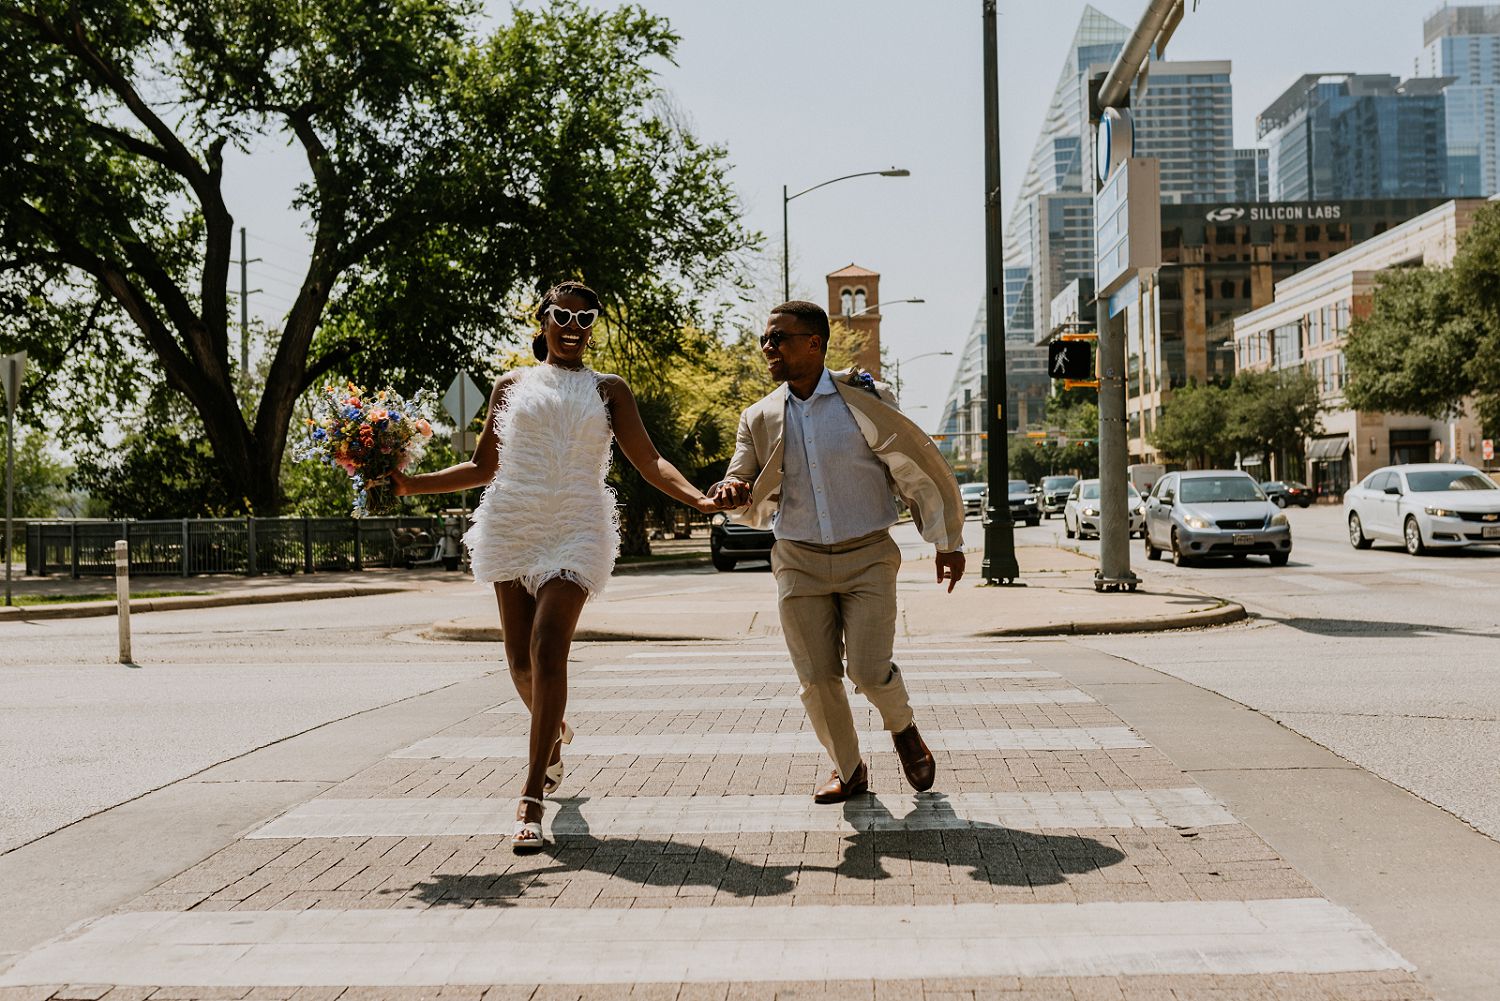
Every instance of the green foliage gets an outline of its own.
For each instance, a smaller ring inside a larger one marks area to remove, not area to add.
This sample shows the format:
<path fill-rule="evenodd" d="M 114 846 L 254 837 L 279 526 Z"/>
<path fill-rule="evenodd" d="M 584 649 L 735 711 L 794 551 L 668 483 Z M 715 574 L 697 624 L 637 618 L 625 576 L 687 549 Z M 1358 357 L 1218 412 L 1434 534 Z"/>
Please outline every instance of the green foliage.
<path fill-rule="evenodd" d="M 1448 419 L 1461 412 L 1472 397 L 1475 411 L 1489 436 L 1500 435 L 1500 205 L 1488 204 L 1476 211 L 1472 226 L 1462 238 L 1451 269 L 1400 268 L 1383 274 L 1377 284 L 1369 317 L 1355 320 L 1344 350 L 1348 374 L 1344 395 L 1352 407 L 1371 411 L 1421 414 L 1436 419 Z"/>
<path fill-rule="evenodd" d="M 71 467 L 48 453 L 47 436 L 36 429 L 18 427 L 15 435 L 13 464 L 14 468 L 13 514 L 16 519 L 38 519 L 62 516 L 68 500 L 67 487 Z M 0 477 L 4 473 L 3 456 L 0 456 Z"/>
<path fill-rule="evenodd" d="M 17 0 L 0 11 L 0 277 L 0 302 L 9 318 L 0 350 L 28 349 L 40 373 L 22 403 L 32 424 L 46 423 L 96 453 L 84 477 L 106 488 L 154 467 L 197 486 L 205 467 L 216 484 L 196 507 L 235 504 L 266 515 L 278 511 L 288 427 L 303 393 L 332 373 L 406 392 L 441 386 L 460 367 L 478 371 L 506 345 L 530 337 L 525 318 L 539 291 L 563 277 L 581 277 L 600 290 L 625 352 L 640 361 L 677 355 L 693 319 L 713 310 L 709 294 L 737 283 L 744 253 L 759 239 L 742 228 L 723 149 L 700 142 L 667 103 L 655 76 L 678 42 L 666 21 L 632 5 L 599 13 L 570 0 L 514 6 L 506 23 L 481 36 L 481 10 L 468 0 L 165 0 Z M 255 394 L 243 397 L 231 357 L 229 277 L 234 225 L 222 193 L 224 152 L 276 141 L 299 146 L 311 170 L 296 202 L 310 220 L 313 252 L 293 309 L 268 339 L 269 366 Z M 191 431 L 131 430 L 132 414 L 165 394 L 179 399 L 197 418 Z M 102 444 L 121 423 L 136 436 L 119 456 Z M 173 462 L 162 453 L 176 438 L 185 452 Z M 123 487 L 109 502 L 131 502 Z"/>
<path fill-rule="evenodd" d="M 1048 432 L 1058 432 L 1057 436 L 1041 440 L 1014 439 L 1009 450 L 1010 474 L 1036 484 L 1042 476 L 1068 474 L 1090 479 L 1098 474 L 1098 410 L 1096 394 L 1091 391 L 1075 390 L 1058 393 L 1048 399 L 1045 420 Z"/>
<path fill-rule="evenodd" d="M 1214 384 L 1185 386 L 1174 391 L 1150 437 L 1150 442 L 1169 461 L 1195 464 L 1200 469 L 1230 464 L 1236 450 L 1236 441 L 1231 424 L 1231 415 L 1234 402 L 1231 391 Z"/>

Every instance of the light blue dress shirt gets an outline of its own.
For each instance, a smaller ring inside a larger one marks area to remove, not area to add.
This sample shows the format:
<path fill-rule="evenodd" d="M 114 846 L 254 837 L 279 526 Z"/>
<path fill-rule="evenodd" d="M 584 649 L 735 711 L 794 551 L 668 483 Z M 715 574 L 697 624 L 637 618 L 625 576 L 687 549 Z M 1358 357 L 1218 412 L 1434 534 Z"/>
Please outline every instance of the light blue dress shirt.
<path fill-rule="evenodd" d="M 830 545 L 856 538 L 890 527 L 897 521 L 897 508 L 885 468 L 869 446 L 834 384 L 826 368 L 814 392 L 804 401 L 787 391 L 784 429 L 783 480 L 779 505 L 773 528 L 777 539 Z"/>

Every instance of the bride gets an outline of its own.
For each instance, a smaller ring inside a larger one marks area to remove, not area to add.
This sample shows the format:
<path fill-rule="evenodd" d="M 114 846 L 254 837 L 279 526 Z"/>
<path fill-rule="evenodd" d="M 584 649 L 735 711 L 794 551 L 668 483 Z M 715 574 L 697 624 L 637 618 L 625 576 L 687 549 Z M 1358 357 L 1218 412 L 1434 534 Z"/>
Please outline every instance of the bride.
<path fill-rule="evenodd" d="M 504 373 L 494 383 L 486 423 L 471 459 L 435 473 L 391 476 L 396 495 L 439 493 L 486 487 L 465 540 L 476 582 L 493 583 L 498 601 L 506 656 L 515 688 L 531 714 L 529 765 L 518 807 L 512 846 L 518 854 L 542 848 L 543 794 L 555 793 L 564 776 L 560 745 L 571 742 L 573 730 L 565 721 L 567 657 L 584 602 L 604 589 L 620 544 L 614 497 L 606 485 L 611 437 L 648 482 L 671 497 L 708 514 L 719 506 L 687 481 L 676 468 L 658 454 L 644 426 L 629 386 L 620 376 L 592 371 L 582 361 L 602 306 L 596 292 L 579 282 L 562 282 L 546 292 L 535 314 L 542 327 L 532 345 L 541 364 Z"/>

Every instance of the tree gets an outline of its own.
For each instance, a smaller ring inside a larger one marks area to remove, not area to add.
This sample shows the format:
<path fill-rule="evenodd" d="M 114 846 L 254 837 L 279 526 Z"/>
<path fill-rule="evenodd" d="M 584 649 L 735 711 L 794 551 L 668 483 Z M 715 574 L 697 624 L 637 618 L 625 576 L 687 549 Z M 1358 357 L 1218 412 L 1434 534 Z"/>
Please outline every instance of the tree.
<path fill-rule="evenodd" d="M 633 6 L 595 13 L 570 0 L 553 0 L 540 10 L 520 7 L 490 37 L 477 36 L 478 11 L 464 0 L 203 0 L 197 3 L 144 0 L 12 0 L 0 14 L 0 297 L 19 306 L 13 337 L 52 376 L 34 381 L 24 401 L 33 416 L 68 409 L 88 387 L 89 414 L 70 416 L 72 431 L 99 433 L 99 417 L 164 393 L 185 401 L 201 430 L 191 450 L 208 455 L 222 496 L 265 515 L 277 511 L 288 425 L 301 394 L 335 373 L 412 392 L 462 367 L 479 368 L 510 338 L 539 290 L 562 277 L 581 277 L 598 287 L 628 352 L 669 356 L 706 291 L 735 281 L 741 252 L 757 241 L 741 227 L 722 148 L 700 144 L 661 96 L 651 65 L 671 58 L 677 41 L 666 22 Z M 294 304 L 271 341 L 268 371 L 258 397 L 242 399 L 230 348 L 228 279 L 234 223 L 223 192 L 225 150 L 281 138 L 301 149 L 311 174 L 297 201 L 312 224 L 311 257 Z"/>
<path fill-rule="evenodd" d="M 14 516 L 19 519 L 36 519 L 59 517 L 68 499 L 67 488 L 70 466 L 47 452 L 47 435 L 36 429 L 18 427 L 14 444 Z M 0 457 L 0 474 L 3 474 L 3 457 Z"/>
<path fill-rule="evenodd" d="M 1306 440 L 1322 433 L 1320 417 L 1323 407 L 1318 379 L 1308 370 L 1300 368 L 1292 370 L 1237 373 L 1229 391 L 1229 435 L 1241 452 L 1258 451 L 1265 456 L 1278 455 L 1283 457 L 1287 468 L 1301 469 Z"/>
<path fill-rule="evenodd" d="M 1229 391 L 1213 384 L 1184 386 L 1173 393 L 1150 437 L 1151 444 L 1169 461 L 1195 464 L 1200 468 L 1210 468 L 1230 462 L 1237 448 L 1231 424 L 1231 410 L 1234 401 Z"/>
<path fill-rule="evenodd" d="M 1354 321 L 1344 349 L 1348 375 L 1344 393 L 1349 404 L 1359 410 L 1421 414 L 1434 419 L 1449 419 L 1462 412 L 1470 398 L 1488 435 L 1500 434 L 1500 294 L 1500 206 L 1488 203 L 1475 213 L 1472 226 L 1462 237 L 1451 269 L 1403 268 L 1384 272 L 1376 284 L 1370 315 Z"/>

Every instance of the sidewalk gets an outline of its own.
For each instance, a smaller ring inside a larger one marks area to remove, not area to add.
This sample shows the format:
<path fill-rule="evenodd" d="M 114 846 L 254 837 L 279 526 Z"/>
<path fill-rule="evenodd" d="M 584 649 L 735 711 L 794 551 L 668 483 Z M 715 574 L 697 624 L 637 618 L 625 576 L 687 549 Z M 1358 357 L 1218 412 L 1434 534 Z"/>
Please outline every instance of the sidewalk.
<path fill-rule="evenodd" d="M 1133 593 L 1098 594 L 1092 584 L 1097 561 L 1075 552 L 1051 547 L 1021 547 L 1016 551 L 1025 588 L 986 587 L 979 584 L 980 556 L 972 552 L 966 578 L 948 595 L 935 582 L 931 560 L 907 561 L 897 581 L 901 604 L 898 636 L 1031 636 L 1153 631 L 1221 625 L 1245 618 L 1243 606 L 1189 589 L 1143 589 Z M 616 587 L 585 608 L 576 637 L 595 641 L 742 640 L 780 635 L 774 582 L 763 567 L 724 574 L 693 576 L 693 585 L 672 592 L 643 594 Z M 460 617 L 435 624 L 425 635 L 433 640 L 499 642 L 502 632 L 494 613 Z"/>

